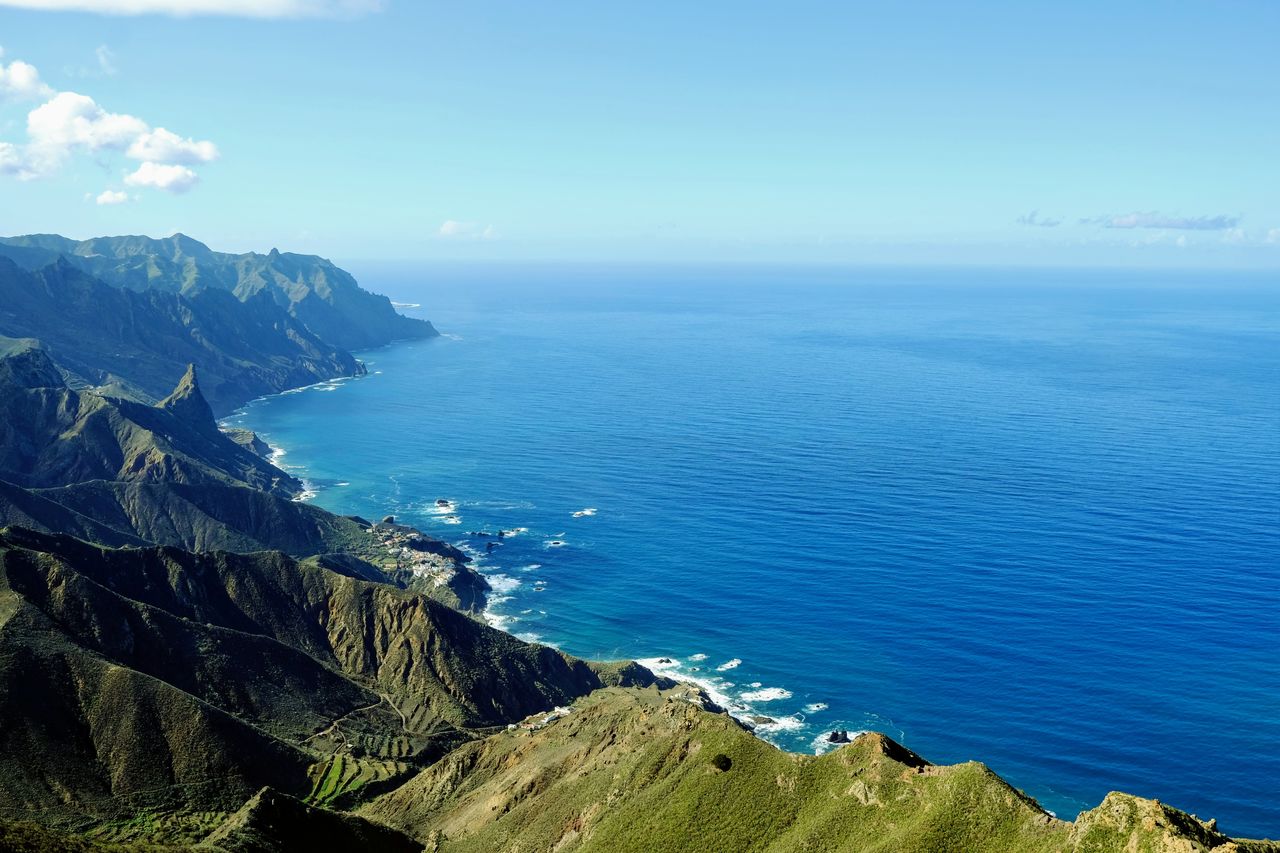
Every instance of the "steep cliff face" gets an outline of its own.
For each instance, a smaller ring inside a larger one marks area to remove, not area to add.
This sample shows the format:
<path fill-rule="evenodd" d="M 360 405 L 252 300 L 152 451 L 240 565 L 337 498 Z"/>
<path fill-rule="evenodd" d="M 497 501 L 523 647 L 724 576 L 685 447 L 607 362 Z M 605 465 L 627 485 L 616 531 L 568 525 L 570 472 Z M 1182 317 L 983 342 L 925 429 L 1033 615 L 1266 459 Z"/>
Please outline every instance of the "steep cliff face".
<path fill-rule="evenodd" d="M 41 340 L 58 363 L 83 384 L 106 387 L 116 394 L 151 401 L 165 397 L 188 364 L 196 364 L 215 412 L 223 414 L 255 397 L 336 377 L 361 375 L 363 368 L 346 350 L 318 336 L 263 293 L 242 301 L 226 290 L 197 290 L 186 294 L 158 288 L 139 292 L 107 285 L 58 255 L 48 265 L 27 271 L 0 256 L 0 335 Z"/>
<path fill-rule="evenodd" d="M 386 297 L 363 290 L 352 276 L 329 261 L 316 256 L 280 252 L 231 254 L 217 252 L 185 235 L 179 234 L 157 240 L 144 237 L 103 237 L 79 242 L 52 234 L 0 239 L 0 256 L 8 254 L 12 260 L 31 269 L 54 262 L 60 255 L 70 264 L 115 287 L 136 291 L 161 290 L 190 296 L 207 290 L 226 291 L 245 303 L 264 297 L 321 339 L 346 349 L 359 349 L 386 344 L 393 340 L 432 337 L 438 334 L 429 322 L 401 316 Z"/>

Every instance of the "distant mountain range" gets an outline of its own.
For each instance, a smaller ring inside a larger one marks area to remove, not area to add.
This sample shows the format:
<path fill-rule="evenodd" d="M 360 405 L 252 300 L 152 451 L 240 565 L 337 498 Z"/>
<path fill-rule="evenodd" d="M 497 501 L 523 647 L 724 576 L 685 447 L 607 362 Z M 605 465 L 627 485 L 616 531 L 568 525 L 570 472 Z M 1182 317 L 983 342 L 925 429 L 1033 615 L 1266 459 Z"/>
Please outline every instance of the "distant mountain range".
<path fill-rule="evenodd" d="M 336 377 L 361 375 L 363 367 L 348 351 L 383 345 L 395 340 L 438 336 L 431 323 L 398 314 L 388 299 L 362 290 L 351 275 L 319 257 L 281 253 L 234 255 L 215 252 L 182 234 L 158 241 L 143 237 L 117 237 L 78 241 L 54 235 L 0 238 L 0 336 L 39 338 L 76 386 L 96 387 L 149 402 L 168 393 L 188 363 L 199 368 L 207 397 L 218 414 L 225 414 L 252 398 Z"/>
<path fill-rule="evenodd" d="M 631 662 L 594 663 L 496 631 L 478 618 L 489 586 L 461 551 L 394 520 L 340 516 L 296 500 L 302 484 L 272 464 L 268 448 L 251 432 L 221 428 L 215 418 L 251 397 L 363 370 L 346 349 L 436 335 L 429 323 L 405 318 L 326 260 L 287 254 L 225 256 L 178 234 L 164 241 L 132 236 L 76 242 L 49 235 L 0 240 L 0 694 L 0 850 L 273 853 L 327 851 L 966 851 L 1280 853 L 1280 844 L 1230 839 L 1215 825 L 1155 801 L 1115 793 L 1072 823 L 1057 819 L 978 762 L 938 767 L 881 734 L 841 735 L 822 758 L 784 753 L 756 737 L 696 686 L 675 684 Z"/>

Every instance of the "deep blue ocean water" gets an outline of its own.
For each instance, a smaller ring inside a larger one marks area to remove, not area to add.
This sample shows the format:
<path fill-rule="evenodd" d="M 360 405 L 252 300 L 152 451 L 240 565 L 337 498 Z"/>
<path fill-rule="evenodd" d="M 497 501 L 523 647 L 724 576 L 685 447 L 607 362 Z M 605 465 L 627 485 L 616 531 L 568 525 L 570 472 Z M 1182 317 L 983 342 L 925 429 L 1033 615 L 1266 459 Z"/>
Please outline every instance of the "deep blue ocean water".
<path fill-rule="evenodd" d="M 283 449 L 327 509 L 373 517 L 391 513 L 437 536 L 474 547 L 497 588 L 492 618 L 512 631 L 590 658 L 673 658 L 684 675 L 707 680 L 741 711 L 775 719 L 762 733 L 786 749 L 812 752 L 832 728 L 883 730 L 937 763 L 980 759 L 1064 818 L 1097 804 L 1110 789 L 1161 798 L 1245 836 L 1280 834 L 1280 278 L 1246 274 L 1056 271 L 526 267 L 353 267 L 364 286 L 421 307 L 447 337 L 362 353 L 371 375 L 256 402 L 237 418 Z M 469 532 L 527 528 L 489 553 Z M 438 497 L 457 503 L 453 514 L 435 509 Z"/>

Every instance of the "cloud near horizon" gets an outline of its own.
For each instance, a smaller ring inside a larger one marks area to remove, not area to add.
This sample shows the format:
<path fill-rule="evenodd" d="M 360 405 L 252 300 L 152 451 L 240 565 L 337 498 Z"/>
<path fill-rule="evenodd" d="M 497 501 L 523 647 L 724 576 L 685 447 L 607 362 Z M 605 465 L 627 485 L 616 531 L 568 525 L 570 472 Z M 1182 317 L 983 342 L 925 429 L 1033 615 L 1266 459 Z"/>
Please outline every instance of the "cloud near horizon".
<path fill-rule="evenodd" d="M 0 174 L 23 180 L 32 180 L 56 174 L 77 152 L 98 155 L 115 152 L 141 164 L 124 178 L 126 185 L 158 189 L 173 193 L 185 192 L 198 182 L 199 177 L 189 166 L 211 163 L 221 154 L 214 143 L 183 137 L 162 127 L 154 127 L 133 115 L 108 112 L 89 96 L 69 91 L 57 92 L 41 83 L 34 67 L 16 60 L 7 66 L 0 64 L 0 96 L 13 92 L 10 100 L 48 99 L 27 114 L 27 140 L 24 145 L 0 141 Z M 113 191 L 107 189 L 98 200 Z"/>
<path fill-rule="evenodd" d="M 447 220 L 438 228 L 437 235 L 441 238 L 459 240 L 488 240 L 493 239 L 497 236 L 492 225 L 483 225 L 476 223 L 453 220 Z"/>
<path fill-rule="evenodd" d="M 1236 228 L 1242 217 L 1222 214 L 1211 216 L 1190 217 L 1165 215 L 1157 212 L 1137 212 L 1121 215 L 1110 215 L 1081 219 L 1080 224 L 1096 224 L 1105 228 L 1124 229 L 1166 229 L 1204 231 L 1226 231 Z"/>
<path fill-rule="evenodd" d="M 381 11 L 385 5 L 383 0 L 0 0 L 0 6 L 38 11 L 81 12 L 121 16 L 130 16 L 154 14 L 178 17 L 211 16 L 226 16 L 268 19 L 285 18 L 352 18 Z"/>
<path fill-rule="evenodd" d="M 1034 210 L 1029 213 L 1018 216 L 1015 221 L 1019 225 L 1038 227 L 1055 227 L 1062 224 L 1063 219 L 1045 218 L 1040 218 L 1038 210 Z"/>

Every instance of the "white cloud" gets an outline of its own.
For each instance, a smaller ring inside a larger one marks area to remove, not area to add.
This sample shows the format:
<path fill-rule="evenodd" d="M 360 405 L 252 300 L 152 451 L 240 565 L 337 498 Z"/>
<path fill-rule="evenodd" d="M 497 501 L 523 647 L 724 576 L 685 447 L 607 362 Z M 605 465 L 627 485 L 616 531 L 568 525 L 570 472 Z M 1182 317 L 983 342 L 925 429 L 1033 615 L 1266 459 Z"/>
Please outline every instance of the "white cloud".
<path fill-rule="evenodd" d="M 152 128 L 148 123 L 133 115 L 109 112 L 87 95 L 74 92 L 55 92 L 40 84 L 35 68 L 15 60 L 7 66 L 0 64 L 1 78 L 0 95 L 8 91 L 39 92 L 49 100 L 30 111 L 27 118 L 27 141 L 23 145 L 0 140 L 0 174 L 28 180 L 52 175 L 78 152 L 97 156 L 108 153 L 119 153 L 142 164 L 125 178 L 128 185 L 153 188 L 184 193 L 198 182 L 199 176 L 188 166 L 212 162 L 220 156 L 215 143 L 181 136 L 163 127 Z M 111 52 L 103 46 L 97 54 L 105 74 L 114 70 Z"/>
<path fill-rule="evenodd" d="M 0 60 L 0 103 L 38 100 L 49 97 L 53 94 L 53 90 L 42 82 L 36 67 L 20 60 L 15 60 L 7 65 Z M 0 59 L 4 52 L 0 49 Z"/>
<path fill-rule="evenodd" d="M 486 240 L 493 239 L 497 236 L 492 226 L 469 222 L 464 222 L 456 220 L 446 220 L 439 228 L 437 232 L 438 236 L 445 239 L 466 240 Z"/>
<path fill-rule="evenodd" d="M 1204 231 L 1223 231 L 1236 228 L 1242 217 L 1223 214 L 1194 216 L 1168 215 L 1153 211 L 1132 213 L 1121 215 L 1109 215 L 1080 219 L 1080 225 L 1096 224 L 1106 228 L 1121 229 L 1170 229 Z"/>
<path fill-rule="evenodd" d="M 1266 238 L 1266 243 L 1280 245 L 1280 228 L 1273 228 L 1268 231 Z M 0 155 L 0 161 L 2 161 L 2 155 Z"/>
<path fill-rule="evenodd" d="M 128 194 L 122 191 L 105 190 L 95 198 L 95 203 L 100 206 L 116 205 L 124 203 L 129 200 Z"/>
<path fill-rule="evenodd" d="M 106 112 L 90 97 L 72 92 L 62 92 L 29 113 L 27 127 L 33 145 L 55 149 L 82 147 L 90 151 L 125 148 L 149 133 L 149 127 L 145 122 L 133 116 Z"/>
<path fill-rule="evenodd" d="M 7 175 L 16 176 L 21 175 L 25 167 L 25 158 L 21 149 L 10 143 L 0 141 L 0 175 Z"/>
<path fill-rule="evenodd" d="M 183 193 L 192 188 L 199 180 L 199 176 L 193 170 L 181 165 L 144 162 L 137 170 L 125 177 L 125 183 L 130 186 L 155 188 L 174 193 Z"/>
<path fill-rule="evenodd" d="M 127 151 L 127 156 L 137 160 L 187 164 L 207 163 L 217 159 L 219 155 L 218 149 L 211 141 L 198 141 L 188 138 L 184 139 L 162 127 L 141 134 L 133 141 Z"/>
<path fill-rule="evenodd" d="M 216 15 L 261 18 L 301 18 L 312 17 L 349 18 L 380 11 L 384 4 L 381 0 L 0 0 L 0 6 L 49 11 L 75 11 L 114 15 L 133 15 L 158 14 L 182 17 Z"/>

